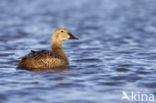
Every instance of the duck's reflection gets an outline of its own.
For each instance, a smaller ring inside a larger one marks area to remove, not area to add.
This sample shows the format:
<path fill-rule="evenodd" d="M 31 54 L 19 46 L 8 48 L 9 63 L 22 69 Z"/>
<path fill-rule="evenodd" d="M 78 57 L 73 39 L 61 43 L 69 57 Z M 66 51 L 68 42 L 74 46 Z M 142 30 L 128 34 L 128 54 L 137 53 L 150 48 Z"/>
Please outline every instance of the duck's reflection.
<path fill-rule="evenodd" d="M 69 69 L 69 67 L 65 67 L 53 68 L 18 68 L 20 67 L 16 68 L 22 70 L 27 70 L 33 72 L 64 72 L 64 71 Z"/>

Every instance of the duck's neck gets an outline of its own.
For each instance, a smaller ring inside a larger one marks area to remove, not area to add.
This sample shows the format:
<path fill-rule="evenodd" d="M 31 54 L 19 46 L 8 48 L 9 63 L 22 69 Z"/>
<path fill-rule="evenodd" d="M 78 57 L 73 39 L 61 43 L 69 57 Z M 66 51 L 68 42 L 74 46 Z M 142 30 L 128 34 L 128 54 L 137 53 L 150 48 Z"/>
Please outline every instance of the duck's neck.
<path fill-rule="evenodd" d="M 59 57 L 65 59 L 67 62 L 68 60 L 68 58 L 65 53 L 62 45 L 62 41 L 55 41 L 51 42 L 51 48 L 53 55 L 56 55 L 54 56 Z"/>

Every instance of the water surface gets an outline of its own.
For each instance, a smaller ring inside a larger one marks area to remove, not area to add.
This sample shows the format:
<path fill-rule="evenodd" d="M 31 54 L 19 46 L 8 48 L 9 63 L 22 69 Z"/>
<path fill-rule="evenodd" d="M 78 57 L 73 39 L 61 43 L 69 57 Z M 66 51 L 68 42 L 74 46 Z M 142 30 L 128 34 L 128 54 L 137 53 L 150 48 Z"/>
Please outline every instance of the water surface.
<path fill-rule="evenodd" d="M 156 94 L 156 25 L 156 0 L 78 0 L 15 0 L 12 2 L 9 0 L 1 0 L 0 3 L 0 89 L 0 103 L 76 103 L 121 103 L 122 91 L 129 93 L 133 91 L 136 92 Z M 36 72 L 16 69 L 18 62 L 22 56 L 30 52 L 30 50 L 39 50 L 43 49 L 50 50 L 50 41 L 52 32 L 58 27 L 63 27 L 67 28 L 81 40 L 77 41 L 64 41 L 64 47 L 70 61 L 70 68 L 63 70 L 59 70 L 48 72 Z"/>

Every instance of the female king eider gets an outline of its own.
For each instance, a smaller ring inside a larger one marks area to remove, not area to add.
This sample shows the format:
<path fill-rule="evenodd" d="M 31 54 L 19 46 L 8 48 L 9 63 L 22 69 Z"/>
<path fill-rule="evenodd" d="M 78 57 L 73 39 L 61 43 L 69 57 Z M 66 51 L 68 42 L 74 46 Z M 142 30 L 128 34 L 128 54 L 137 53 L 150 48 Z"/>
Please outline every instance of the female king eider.
<path fill-rule="evenodd" d="M 68 58 L 66 55 L 62 46 L 62 41 L 65 40 L 73 39 L 78 40 L 78 38 L 77 38 L 70 33 L 67 29 L 63 28 L 60 28 L 56 29 L 52 36 L 51 41 L 51 51 L 42 50 L 40 51 L 30 51 L 32 52 L 22 58 L 19 62 L 18 66 L 20 67 L 29 68 L 51 68 L 64 67 L 68 66 L 69 63 Z"/>

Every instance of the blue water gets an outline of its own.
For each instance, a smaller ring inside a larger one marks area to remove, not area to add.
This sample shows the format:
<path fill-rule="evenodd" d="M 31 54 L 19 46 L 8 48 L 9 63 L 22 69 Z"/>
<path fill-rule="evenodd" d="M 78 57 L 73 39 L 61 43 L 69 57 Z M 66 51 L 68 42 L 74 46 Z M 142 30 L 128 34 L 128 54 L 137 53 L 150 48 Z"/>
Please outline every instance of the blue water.
<path fill-rule="evenodd" d="M 12 0 L 0 0 L 0 103 L 128 103 L 131 101 L 121 101 L 122 95 L 123 97 L 122 90 L 129 94 L 132 92 L 149 93 L 156 96 L 156 24 L 156 0 Z M 64 41 L 64 47 L 70 61 L 70 67 L 66 69 L 58 69 L 48 72 L 39 72 L 17 69 L 17 65 L 20 58 L 30 52 L 30 50 L 41 50 L 43 49 L 50 50 L 50 41 L 53 31 L 59 27 L 64 27 L 70 30 L 73 34 L 79 38 L 79 41 Z M 146 101 L 150 103 L 152 102 Z M 156 103 L 156 97 L 155 98 Z"/>

